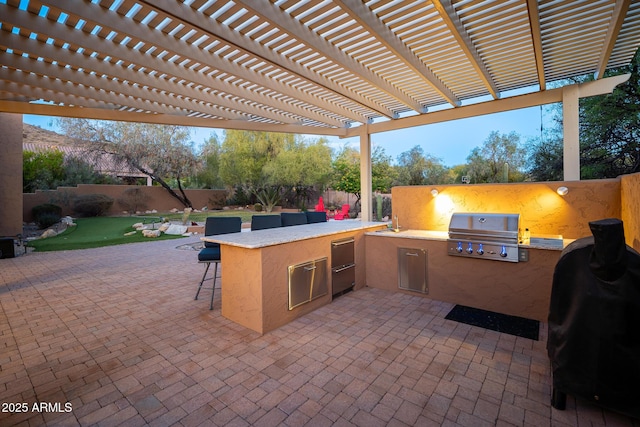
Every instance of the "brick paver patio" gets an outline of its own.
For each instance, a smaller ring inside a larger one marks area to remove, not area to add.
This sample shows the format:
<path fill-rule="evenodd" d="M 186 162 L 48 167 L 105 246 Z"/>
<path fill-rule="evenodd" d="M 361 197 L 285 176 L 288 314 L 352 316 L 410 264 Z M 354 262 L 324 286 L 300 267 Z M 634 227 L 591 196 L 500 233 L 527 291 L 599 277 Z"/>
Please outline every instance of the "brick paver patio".
<path fill-rule="evenodd" d="M 367 288 L 348 294 L 303 318 L 262 336 L 220 316 L 220 295 L 216 295 L 214 311 L 209 311 L 208 293 L 194 302 L 195 287 L 204 267 L 196 262 L 196 252 L 175 249 L 185 239 L 67 252 L 32 254 L 0 262 L 0 425 L 198 426 L 203 425 L 313 426 L 454 425 L 468 426 L 515 425 L 545 426 L 640 425 L 640 421 L 627 418 L 569 398 L 565 412 L 550 408 L 550 373 L 545 350 L 546 332 L 543 324 L 540 341 L 532 341 L 461 324 L 443 319 L 452 304 Z M 33 408 L 34 402 L 46 403 L 44 407 Z"/>

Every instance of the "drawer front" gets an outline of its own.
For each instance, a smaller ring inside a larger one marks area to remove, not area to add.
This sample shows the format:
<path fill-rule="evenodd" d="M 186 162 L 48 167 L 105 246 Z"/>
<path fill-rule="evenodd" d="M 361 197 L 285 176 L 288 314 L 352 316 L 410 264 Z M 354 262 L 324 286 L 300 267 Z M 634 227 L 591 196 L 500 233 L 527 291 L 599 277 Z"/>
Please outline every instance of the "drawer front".
<path fill-rule="evenodd" d="M 355 264 L 351 264 L 338 267 L 332 268 L 332 294 L 335 295 L 348 289 L 355 285 Z"/>

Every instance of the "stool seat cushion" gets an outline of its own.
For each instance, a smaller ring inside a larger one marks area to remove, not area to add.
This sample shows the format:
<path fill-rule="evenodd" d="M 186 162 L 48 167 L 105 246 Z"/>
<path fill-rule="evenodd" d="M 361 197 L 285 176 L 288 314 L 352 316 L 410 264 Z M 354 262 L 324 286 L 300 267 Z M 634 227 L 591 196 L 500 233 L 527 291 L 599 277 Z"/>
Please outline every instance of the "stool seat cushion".
<path fill-rule="evenodd" d="M 201 261 L 220 261 L 221 257 L 220 256 L 220 248 L 219 246 L 217 247 L 207 247 L 201 250 L 198 255 L 198 260 Z"/>

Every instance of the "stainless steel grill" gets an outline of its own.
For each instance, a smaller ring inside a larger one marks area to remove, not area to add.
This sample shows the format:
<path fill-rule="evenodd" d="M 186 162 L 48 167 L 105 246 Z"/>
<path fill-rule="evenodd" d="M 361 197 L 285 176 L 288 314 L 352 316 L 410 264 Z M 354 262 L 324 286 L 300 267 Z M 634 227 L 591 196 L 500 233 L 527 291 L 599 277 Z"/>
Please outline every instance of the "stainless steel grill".
<path fill-rule="evenodd" d="M 449 255 L 510 262 L 519 262 L 518 250 L 519 230 L 519 214 L 473 213 L 453 213 L 449 227 L 448 251 Z"/>

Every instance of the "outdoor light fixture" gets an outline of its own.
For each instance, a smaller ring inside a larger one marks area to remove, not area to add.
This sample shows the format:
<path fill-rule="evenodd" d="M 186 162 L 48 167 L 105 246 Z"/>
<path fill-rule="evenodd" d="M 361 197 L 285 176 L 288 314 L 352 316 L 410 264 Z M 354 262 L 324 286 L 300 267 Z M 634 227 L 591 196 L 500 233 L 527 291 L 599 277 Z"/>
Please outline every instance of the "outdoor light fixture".
<path fill-rule="evenodd" d="M 434 189 L 431 190 L 431 194 L 434 198 L 435 197 L 439 194 L 438 190 L 434 188 Z"/>
<path fill-rule="evenodd" d="M 567 194 L 568 194 L 569 190 L 566 186 L 561 186 L 556 189 L 558 190 L 556 190 L 559 195 L 564 196 Z"/>

